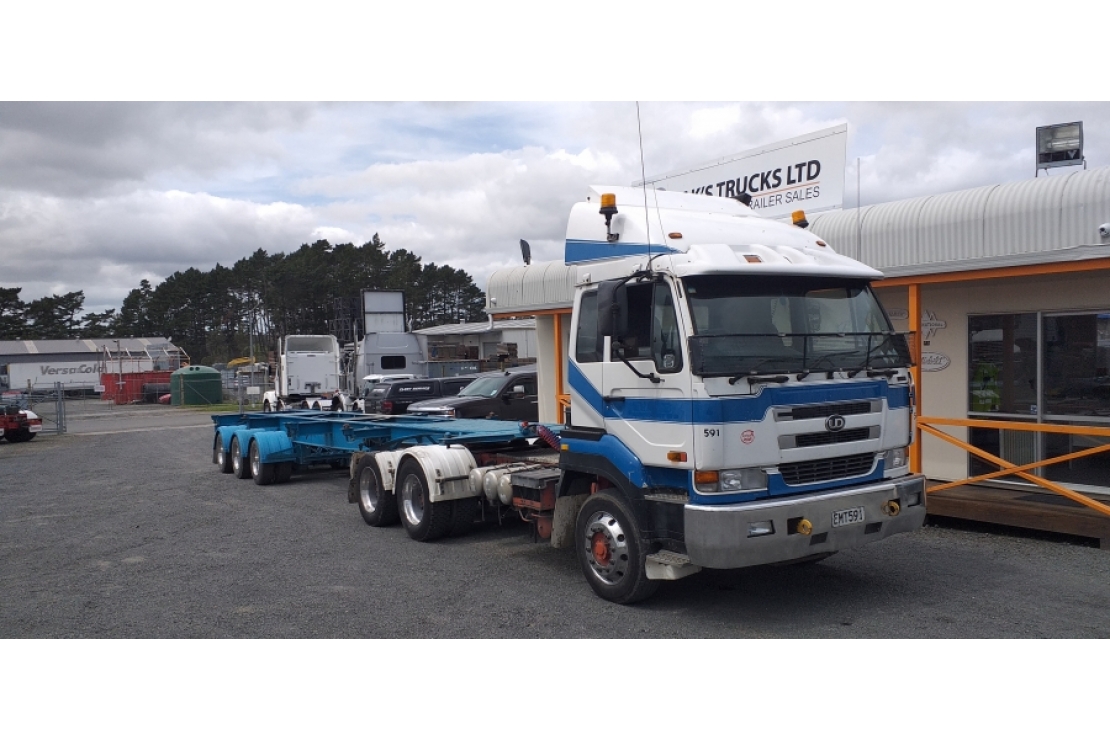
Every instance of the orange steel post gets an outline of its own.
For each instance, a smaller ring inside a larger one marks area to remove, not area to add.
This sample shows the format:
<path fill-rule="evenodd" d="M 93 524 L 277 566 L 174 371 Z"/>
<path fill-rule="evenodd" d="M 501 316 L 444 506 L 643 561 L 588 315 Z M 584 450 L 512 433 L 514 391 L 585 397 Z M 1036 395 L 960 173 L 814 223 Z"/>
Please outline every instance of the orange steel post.
<path fill-rule="evenodd" d="M 565 358 L 562 343 L 562 329 L 563 313 L 555 313 L 553 317 L 554 321 L 555 377 L 556 418 L 558 423 L 564 423 L 565 418 L 563 405 L 558 401 L 564 393 L 564 368 Z"/>
<path fill-rule="evenodd" d="M 908 287 L 908 304 L 909 326 L 914 347 L 913 356 L 916 360 L 916 364 L 910 369 L 911 376 L 916 392 L 916 397 L 913 411 L 915 418 L 921 416 L 922 402 L 922 388 L 920 371 L 921 351 L 921 326 L 920 285 L 912 282 Z M 919 430 L 915 430 L 913 442 L 910 446 L 910 468 L 913 473 L 922 473 L 922 442 Z"/>

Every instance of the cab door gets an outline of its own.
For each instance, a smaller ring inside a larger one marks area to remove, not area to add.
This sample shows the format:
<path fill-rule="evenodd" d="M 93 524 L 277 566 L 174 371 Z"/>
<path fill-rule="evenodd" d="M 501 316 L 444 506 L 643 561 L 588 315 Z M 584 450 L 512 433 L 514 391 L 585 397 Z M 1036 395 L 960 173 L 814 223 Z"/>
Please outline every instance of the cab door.
<path fill-rule="evenodd" d="M 608 305 L 603 291 L 598 311 L 613 310 L 610 329 L 609 354 L 602 364 L 601 393 L 606 431 L 619 436 L 644 464 L 674 467 L 674 462 L 668 459 L 668 452 L 686 452 L 688 459 L 692 459 L 692 417 L 691 382 L 683 338 L 686 334 L 680 323 L 673 285 L 660 276 L 628 284 L 614 292 L 615 311 Z"/>

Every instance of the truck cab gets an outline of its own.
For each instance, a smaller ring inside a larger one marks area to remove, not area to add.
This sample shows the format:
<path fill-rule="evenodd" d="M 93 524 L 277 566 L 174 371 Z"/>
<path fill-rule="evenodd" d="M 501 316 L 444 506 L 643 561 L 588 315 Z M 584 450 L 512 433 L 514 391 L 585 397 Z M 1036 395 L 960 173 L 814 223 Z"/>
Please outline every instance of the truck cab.
<path fill-rule="evenodd" d="M 760 218 L 749 208 L 734 200 L 655 191 L 648 195 L 629 188 L 597 189 L 572 211 L 567 234 L 567 263 L 577 265 L 574 310 L 567 357 L 571 425 L 562 432 L 560 496 L 579 496 L 588 521 L 579 518 L 576 544 L 587 579 L 606 599 L 634 600 L 650 590 L 652 580 L 682 577 L 703 567 L 729 568 L 823 557 L 843 549 L 921 527 L 926 513 L 923 478 L 909 474 L 908 449 L 913 434 L 911 357 L 906 337 L 896 332 L 868 284 L 882 273 L 836 253 L 819 237 L 797 226 Z M 633 530 L 646 567 L 618 577 L 611 562 Z"/>

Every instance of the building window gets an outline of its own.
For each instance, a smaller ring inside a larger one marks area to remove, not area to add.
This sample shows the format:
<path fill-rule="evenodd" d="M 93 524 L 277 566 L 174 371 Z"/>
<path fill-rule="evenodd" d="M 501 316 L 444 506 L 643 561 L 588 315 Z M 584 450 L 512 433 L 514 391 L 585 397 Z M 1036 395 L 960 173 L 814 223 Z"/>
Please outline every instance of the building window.
<path fill-rule="evenodd" d="M 1010 414 L 1037 416 L 1037 315 L 1033 313 L 969 317 L 969 410 L 973 413 Z"/>
<path fill-rule="evenodd" d="M 1045 414 L 1052 416 L 1092 416 L 1110 418 L 1110 317 L 1110 313 L 1085 313 L 1079 314 L 1045 316 L 1043 320 Z"/>
<path fill-rule="evenodd" d="M 1099 426 L 1110 424 L 1110 311 L 1060 314 L 1028 313 L 969 317 L 969 417 Z M 1014 464 L 1026 464 L 1110 443 L 1110 438 L 1079 434 L 1053 434 L 1007 429 L 971 429 L 969 442 Z M 1104 491 L 1110 486 L 1110 454 L 1105 453 L 1038 468 L 1034 472 L 1048 479 L 1076 487 Z M 969 474 L 976 475 L 996 470 L 995 466 L 970 455 Z"/>

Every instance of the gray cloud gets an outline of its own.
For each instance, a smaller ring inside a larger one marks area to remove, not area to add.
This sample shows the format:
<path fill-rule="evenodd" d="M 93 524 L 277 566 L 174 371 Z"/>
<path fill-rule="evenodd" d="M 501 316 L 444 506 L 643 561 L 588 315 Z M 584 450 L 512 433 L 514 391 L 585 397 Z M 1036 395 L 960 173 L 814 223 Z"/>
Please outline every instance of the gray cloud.
<path fill-rule="evenodd" d="M 536 259 L 561 259 L 567 212 L 591 184 L 628 184 L 640 178 L 641 164 L 634 103 L 438 104 L 78 104 L 0 103 L 0 286 L 22 286 L 24 301 L 54 292 L 85 290 L 88 311 L 114 307 L 143 277 L 157 283 L 176 270 L 228 265 L 258 249 L 286 253 L 318 238 L 360 243 L 378 232 L 390 248 L 412 250 L 426 261 L 466 270 L 482 288 L 491 270 L 519 262 L 518 238 L 529 239 Z M 1034 127 L 1077 119 L 1085 121 L 1089 166 L 1110 165 L 1110 103 L 650 103 L 641 104 L 644 162 L 649 176 L 843 122 L 850 124 L 844 205 L 855 206 L 856 159 L 862 161 L 862 197 L 865 204 L 1032 177 Z"/>

